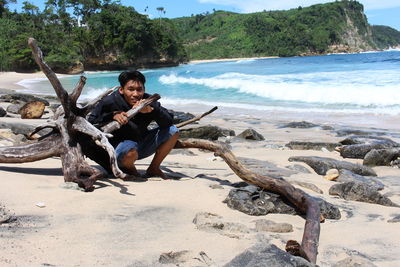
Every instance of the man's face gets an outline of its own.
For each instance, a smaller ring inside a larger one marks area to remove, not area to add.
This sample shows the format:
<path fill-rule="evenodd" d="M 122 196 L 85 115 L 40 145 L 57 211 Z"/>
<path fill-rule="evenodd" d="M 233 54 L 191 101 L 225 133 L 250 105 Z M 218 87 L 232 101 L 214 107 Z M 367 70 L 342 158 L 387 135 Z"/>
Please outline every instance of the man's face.
<path fill-rule="evenodd" d="M 143 84 L 139 81 L 137 81 L 129 80 L 122 89 L 122 87 L 119 88 L 119 92 L 123 95 L 125 100 L 128 104 L 132 106 L 140 100 L 141 100 L 144 94 L 145 90 Z"/>

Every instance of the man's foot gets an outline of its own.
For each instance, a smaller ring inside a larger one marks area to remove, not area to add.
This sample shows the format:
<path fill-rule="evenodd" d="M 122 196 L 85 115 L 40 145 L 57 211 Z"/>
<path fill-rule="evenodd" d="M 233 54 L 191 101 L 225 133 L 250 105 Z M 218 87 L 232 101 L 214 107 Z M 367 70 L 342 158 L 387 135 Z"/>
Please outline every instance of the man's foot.
<path fill-rule="evenodd" d="M 167 175 L 158 168 L 153 169 L 152 167 L 152 169 L 148 168 L 146 172 L 146 176 L 149 177 L 159 177 L 163 179 L 168 179 Z"/>
<path fill-rule="evenodd" d="M 141 177 L 135 166 L 131 166 L 133 167 L 127 168 L 120 167 L 121 171 L 129 175 L 130 176 Z"/>

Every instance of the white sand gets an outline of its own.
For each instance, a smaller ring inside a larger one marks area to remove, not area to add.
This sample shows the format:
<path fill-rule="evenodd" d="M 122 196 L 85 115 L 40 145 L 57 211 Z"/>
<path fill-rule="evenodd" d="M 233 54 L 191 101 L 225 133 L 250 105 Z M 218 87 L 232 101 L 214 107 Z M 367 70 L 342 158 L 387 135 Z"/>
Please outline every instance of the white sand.
<path fill-rule="evenodd" d="M 59 187 L 63 184 L 60 159 L 52 158 L 33 163 L 15 164 L 0 163 L 0 201 L 18 217 L 19 224 L 9 228 L 6 223 L 0 226 L 0 266 L 90 266 L 155 266 L 161 254 L 166 252 L 188 250 L 196 254 L 204 251 L 214 262 L 216 266 L 221 266 L 252 245 L 261 242 L 271 242 L 283 249 L 287 240 L 294 239 L 301 242 L 305 221 L 299 216 L 272 214 L 260 217 L 250 216 L 229 208 L 222 202 L 232 188 L 226 181 L 235 182 L 241 181 L 221 159 L 213 157 L 212 153 L 190 149 L 196 155 L 170 154 L 162 166 L 191 180 L 178 180 L 135 182 L 109 178 L 98 181 L 94 192 L 88 193 Z M 313 183 L 324 191 L 323 196 L 306 189 L 302 189 L 311 195 L 321 197 L 340 208 L 342 215 L 341 220 L 327 220 L 321 226 L 318 262 L 319 266 L 328 266 L 351 255 L 362 255 L 378 266 L 400 266 L 400 232 L 399 223 L 386 223 L 395 215 L 400 213 L 400 209 L 339 199 L 328 194 L 329 188 L 333 183 L 316 174 L 306 165 L 297 162 L 310 170 L 311 174 L 296 174 L 286 179 Z M 337 152 L 301 151 L 271 148 L 275 146 L 281 146 L 292 140 L 327 141 L 331 142 L 342 140 L 332 132 L 318 129 L 302 129 L 276 128 L 277 121 L 254 118 L 240 119 L 224 118 L 217 112 L 202 119 L 201 124 L 212 124 L 235 130 L 237 135 L 246 128 L 252 128 L 266 137 L 266 141 L 232 143 L 232 150 L 237 156 L 269 161 L 281 167 L 294 164 L 287 161 L 290 156 L 301 155 L 315 155 L 343 160 Z M 254 221 L 261 218 L 281 222 L 286 222 L 294 225 L 294 232 L 281 234 L 271 233 L 247 233 L 235 238 L 196 229 L 193 219 L 200 212 L 210 212 L 222 216 L 225 222 L 241 223 L 250 228 L 254 228 Z M 376 167 L 377 176 L 400 176 L 400 170 L 389 167 Z M 400 186 L 385 187 L 382 193 L 392 192 L 392 200 L 400 205 Z M 144 172 L 151 158 L 136 162 L 138 169 Z M 21 121 L 15 118 L 0 118 L 1 121 Z M 209 185 L 222 185 L 223 189 L 212 189 Z M 43 209 L 35 205 L 41 202 L 45 204 Z M 348 161 L 361 163 L 361 159 Z"/>

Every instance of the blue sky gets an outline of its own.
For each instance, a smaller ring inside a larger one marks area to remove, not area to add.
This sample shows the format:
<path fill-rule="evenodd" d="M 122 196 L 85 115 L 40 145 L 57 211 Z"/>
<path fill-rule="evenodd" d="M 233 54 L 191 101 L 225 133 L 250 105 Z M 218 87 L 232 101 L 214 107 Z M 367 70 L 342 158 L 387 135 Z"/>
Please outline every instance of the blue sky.
<path fill-rule="evenodd" d="M 155 18 L 159 16 L 156 7 L 163 7 L 165 11 L 164 17 L 172 18 L 185 16 L 189 16 L 206 12 L 211 12 L 214 10 L 225 10 L 240 13 L 247 13 L 265 10 L 286 10 L 292 8 L 296 8 L 299 6 L 308 6 L 319 3 L 333 2 L 328 0 L 241 0 L 153 0 L 121 0 L 121 3 L 128 6 L 132 6 L 140 13 L 149 15 L 150 18 Z M 400 31 L 400 0 L 357 0 L 364 5 L 364 10 L 370 24 L 377 25 L 388 25 Z M 43 9 L 44 0 L 32 0 L 31 2 Z M 10 9 L 18 8 L 24 0 L 17 0 L 18 5 L 10 4 Z"/>

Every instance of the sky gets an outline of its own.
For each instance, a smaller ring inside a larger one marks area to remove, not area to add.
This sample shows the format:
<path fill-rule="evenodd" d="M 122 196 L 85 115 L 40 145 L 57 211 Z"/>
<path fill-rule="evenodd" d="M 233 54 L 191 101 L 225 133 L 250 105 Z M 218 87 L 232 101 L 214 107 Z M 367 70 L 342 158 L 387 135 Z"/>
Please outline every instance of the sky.
<path fill-rule="evenodd" d="M 163 7 L 166 14 L 161 14 L 163 17 L 172 18 L 195 15 L 206 12 L 213 12 L 213 10 L 221 10 L 230 11 L 238 13 L 248 13 L 266 10 L 285 10 L 301 6 L 304 7 L 320 3 L 332 2 L 332 0 L 255 0 L 120 0 L 123 5 L 134 7 L 137 12 L 148 15 L 151 18 L 156 18 L 161 15 L 157 10 L 158 7 Z M 357 0 L 364 5 L 364 10 L 370 24 L 375 25 L 384 25 L 392 27 L 400 31 L 400 0 Z M 36 5 L 42 10 L 44 5 L 45 0 L 31 0 L 30 2 Z M 18 4 L 10 4 L 9 7 L 12 10 L 20 7 L 23 0 L 17 0 Z"/>

